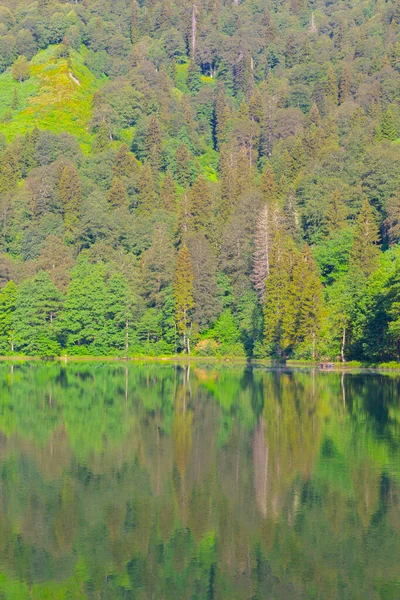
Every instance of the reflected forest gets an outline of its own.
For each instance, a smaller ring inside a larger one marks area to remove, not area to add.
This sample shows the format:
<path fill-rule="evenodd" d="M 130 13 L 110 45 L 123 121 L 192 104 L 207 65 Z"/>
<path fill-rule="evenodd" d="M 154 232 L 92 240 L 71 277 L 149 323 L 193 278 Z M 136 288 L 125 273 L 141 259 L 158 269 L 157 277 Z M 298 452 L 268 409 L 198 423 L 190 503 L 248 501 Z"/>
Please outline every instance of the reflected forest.
<path fill-rule="evenodd" d="M 269 370 L 260 368 L 156 365 L 74 364 L 6 364 L 0 364 L 0 597 L 9 600 L 47 599 L 134 600 L 156 599 L 225 600 L 398 598 L 400 553 L 400 423 L 399 380 L 388 375 Z"/>

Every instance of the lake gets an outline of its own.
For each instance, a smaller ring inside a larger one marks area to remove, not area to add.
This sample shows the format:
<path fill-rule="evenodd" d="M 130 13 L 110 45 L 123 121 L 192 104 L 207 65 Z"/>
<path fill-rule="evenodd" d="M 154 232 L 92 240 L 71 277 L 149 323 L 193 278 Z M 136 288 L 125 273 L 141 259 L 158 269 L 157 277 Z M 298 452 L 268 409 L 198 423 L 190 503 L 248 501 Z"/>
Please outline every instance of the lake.
<path fill-rule="evenodd" d="M 400 599 L 400 379 L 397 375 L 277 370 L 243 366 L 101 363 L 0 363 L 0 600 L 70 600 L 85 599 L 134 600 Z"/>

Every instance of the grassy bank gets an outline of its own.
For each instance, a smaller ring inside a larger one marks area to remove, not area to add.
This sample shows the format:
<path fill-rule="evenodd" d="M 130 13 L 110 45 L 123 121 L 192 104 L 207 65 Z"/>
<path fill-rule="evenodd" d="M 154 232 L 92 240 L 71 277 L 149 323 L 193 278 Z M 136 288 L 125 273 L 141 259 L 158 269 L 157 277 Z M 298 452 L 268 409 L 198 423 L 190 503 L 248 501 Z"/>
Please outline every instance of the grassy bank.
<path fill-rule="evenodd" d="M 162 356 L 155 357 L 153 356 L 124 357 L 110 356 L 70 356 L 50 357 L 28 356 L 17 355 L 13 356 L 0 356 L 0 362 L 11 362 L 16 363 L 20 362 L 57 361 L 65 363 L 109 362 L 136 363 L 149 363 L 192 364 L 213 364 L 218 365 L 222 364 L 264 366 L 269 368 L 284 369 L 294 369 L 298 368 L 309 369 L 317 369 L 323 372 L 364 370 L 379 371 L 400 371 L 400 362 L 366 363 L 355 361 L 350 361 L 345 363 L 339 362 L 331 362 L 332 367 L 328 369 L 320 369 L 320 362 L 301 360 L 288 360 L 284 362 L 280 362 L 264 359 L 253 359 L 246 357 L 207 357 L 182 355 Z"/>

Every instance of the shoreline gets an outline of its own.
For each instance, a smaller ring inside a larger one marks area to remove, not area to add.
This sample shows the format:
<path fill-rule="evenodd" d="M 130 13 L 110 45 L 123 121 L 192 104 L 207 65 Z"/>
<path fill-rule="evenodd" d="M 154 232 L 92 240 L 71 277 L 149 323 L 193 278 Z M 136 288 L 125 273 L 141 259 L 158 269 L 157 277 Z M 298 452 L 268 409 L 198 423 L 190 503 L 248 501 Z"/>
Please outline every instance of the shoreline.
<path fill-rule="evenodd" d="M 198 364 L 235 365 L 262 366 L 278 370 L 303 369 L 315 369 L 324 373 L 335 372 L 364 371 L 380 372 L 385 371 L 400 371 L 400 362 L 374 363 L 363 363 L 356 361 L 351 361 L 347 363 L 335 362 L 328 362 L 332 366 L 328 368 L 321 368 L 321 362 L 294 360 L 289 360 L 282 362 L 273 361 L 268 359 L 256 359 L 245 357 L 208 357 L 175 355 L 154 357 L 150 356 L 130 357 L 106 356 L 67 356 L 47 357 L 16 355 L 14 356 L 0 356 L 0 362 L 11 362 L 16 363 L 39 362 L 85 363 L 91 362 L 141 363 L 182 364 Z"/>

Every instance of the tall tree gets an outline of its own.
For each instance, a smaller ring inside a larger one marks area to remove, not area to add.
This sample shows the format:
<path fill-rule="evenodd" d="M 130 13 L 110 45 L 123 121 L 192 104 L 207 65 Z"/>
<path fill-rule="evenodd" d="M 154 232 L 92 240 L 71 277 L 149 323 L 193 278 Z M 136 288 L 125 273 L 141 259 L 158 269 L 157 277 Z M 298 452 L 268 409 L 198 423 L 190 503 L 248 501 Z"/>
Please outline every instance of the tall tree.
<path fill-rule="evenodd" d="M 253 272 L 251 278 L 256 292 L 262 305 L 264 305 L 265 301 L 266 282 L 270 274 L 272 255 L 272 251 L 275 237 L 282 223 L 282 216 L 276 203 L 271 203 L 267 201 L 259 214 L 257 221 L 254 243 L 253 262 Z"/>
<path fill-rule="evenodd" d="M 14 351 L 14 340 L 15 336 L 14 331 L 14 312 L 16 307 L 17 293 L 17 286 L 13 281 L 9 281 L 3 288 L 0 293 L 0 353 L 3 355 L 8 355 Z"/>
<path fill-rule="evenodd" d="M 190 354 L 190 341 L 192 325 L 192 315 L 195 304 L 193 294 L 194 276 L 189 251 L 187 246 L 184 243 L 178 255 L 174 283 L 175 317 L 177 329 L 183 338 L 183 347 L 184 351 Z"/>
<path fill-rule="evenodd" d="M 377 223 L 376 214 L 366 198 L 357 219 L 355 226 L 355 235 L 354 242 L 351 254 L 351 262 L 353 266 L 361 271 L 367 277 L 373 272 L 378 265 L 379 261 L 379 231 Z"/>
<path fill-rule="evenodd" d="M 48 273 L 40 271 L 35 278 L 26 280 L 21 286 L 18 291 L 14 315 L 15 350 L 32 356 L 59 356 L 60 349 L 58 338 L 59 329 L 57 321 L 60 313 L 62 297 L 52 281 Z"/>
<path fill-rule="evenodd" d="M 62 172 L 58 187 L 59 196 L 62 204 L 64 216 L 64 222 L 66 230 L 70 232 L 74 229 L 78 221 L 78 218 L 82 202 L 82 194 L 79 176 L 76 166 L 73 164 L 66 164 Z"/>

